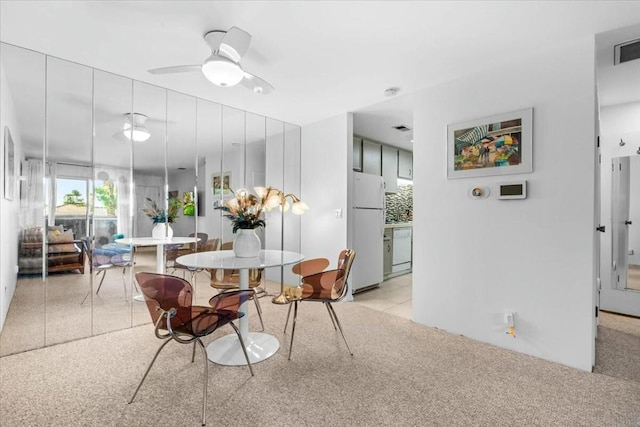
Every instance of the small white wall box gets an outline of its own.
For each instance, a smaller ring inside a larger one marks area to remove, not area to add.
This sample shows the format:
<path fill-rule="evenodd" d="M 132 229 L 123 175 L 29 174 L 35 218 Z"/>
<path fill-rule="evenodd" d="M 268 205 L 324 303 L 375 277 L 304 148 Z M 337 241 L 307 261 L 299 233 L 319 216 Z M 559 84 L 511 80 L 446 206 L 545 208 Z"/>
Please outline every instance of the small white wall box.
<path fill-rule="evenodd" d="M 513 199 L 525 199 L 527 196 L 527 181 L 519 181 L 515 182 L 498 183 L 498 193 L 497 198 L 506 200 Z"/>

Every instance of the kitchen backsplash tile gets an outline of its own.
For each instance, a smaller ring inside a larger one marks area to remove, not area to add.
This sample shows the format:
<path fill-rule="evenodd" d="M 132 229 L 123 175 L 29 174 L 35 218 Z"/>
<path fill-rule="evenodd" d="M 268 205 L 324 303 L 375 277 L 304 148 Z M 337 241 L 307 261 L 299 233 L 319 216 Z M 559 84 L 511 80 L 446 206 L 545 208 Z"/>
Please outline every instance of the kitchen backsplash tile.
<path fill-rule="evenodd" d="M 413 221 L 413 185 L 406 185 L 398 187 L 398 192 L 394 194 L 385 194 L 385 205 L 386 209 L 385 214 L 385 222 L 388 223 Z"/>

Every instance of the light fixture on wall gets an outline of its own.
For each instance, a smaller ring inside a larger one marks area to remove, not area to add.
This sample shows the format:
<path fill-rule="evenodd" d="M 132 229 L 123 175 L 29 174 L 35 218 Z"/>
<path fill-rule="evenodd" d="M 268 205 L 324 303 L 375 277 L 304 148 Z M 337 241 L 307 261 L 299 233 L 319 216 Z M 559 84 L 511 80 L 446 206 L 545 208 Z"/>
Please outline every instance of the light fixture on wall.
<path fill-rule="evenodd" d="M 151 135 L 145 124 L 148 118 L 146 115 L 138 113 L 126 113 L 124 115 L 126 120 L 123 126 L 123 130 L 115 133 L 113 137 L 117 139 L 126 141 L 143 142 L 148 140 Z"/>

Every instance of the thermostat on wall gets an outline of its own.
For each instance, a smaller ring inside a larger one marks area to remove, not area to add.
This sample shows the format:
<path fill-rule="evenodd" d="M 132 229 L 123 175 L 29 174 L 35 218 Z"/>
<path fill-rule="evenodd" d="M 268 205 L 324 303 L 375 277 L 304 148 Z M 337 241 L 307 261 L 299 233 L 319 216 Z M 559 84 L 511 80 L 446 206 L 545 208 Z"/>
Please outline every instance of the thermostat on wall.
<path fill-rule="evenodd" d="M 520 181 L 516 182 L 499 183 L 499 186 L 497 198 L 500 199 L 525 199 L 527 196 L 527 181 Z"/>

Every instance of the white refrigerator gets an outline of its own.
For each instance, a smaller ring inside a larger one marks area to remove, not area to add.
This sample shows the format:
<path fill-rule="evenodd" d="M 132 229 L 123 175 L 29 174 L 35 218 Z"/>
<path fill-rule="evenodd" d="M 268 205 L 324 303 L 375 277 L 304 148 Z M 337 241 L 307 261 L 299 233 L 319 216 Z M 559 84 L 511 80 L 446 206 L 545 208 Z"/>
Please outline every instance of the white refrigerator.
<path fill-rule="evenodd" d="M 354 292 L 383 282 L 383 241 L 385 220 L 384 215 L 384 208 L 385 202 L 383 177 L 376 175 L 353 172 L 353 248 L 356 254 L 352 267 L 350 282 Z"/>

